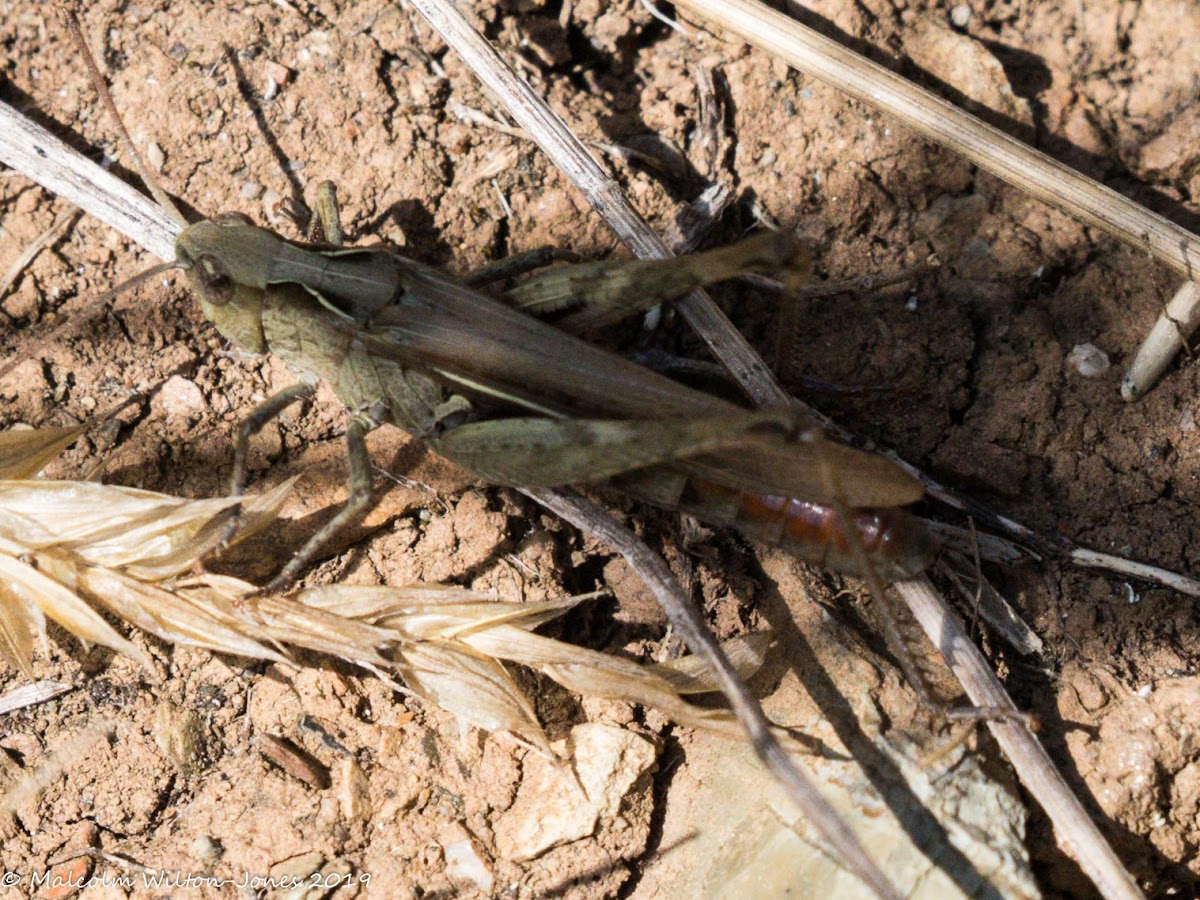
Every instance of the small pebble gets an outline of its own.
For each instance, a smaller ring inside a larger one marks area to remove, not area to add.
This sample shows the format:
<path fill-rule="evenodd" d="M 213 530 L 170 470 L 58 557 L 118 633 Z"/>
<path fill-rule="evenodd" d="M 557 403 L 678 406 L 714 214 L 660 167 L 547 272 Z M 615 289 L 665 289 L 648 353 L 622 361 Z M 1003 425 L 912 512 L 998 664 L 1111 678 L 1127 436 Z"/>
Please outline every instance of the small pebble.
<path fill-rule="evenodd" d="M 443 852 L 446 874 L 451 880 L 465 882 L 477 888 L 485 894 L 491 894 L 494 886 L 495 880 L 490 861 L 481 851 L 464 827 L 457 822 L 445 828 L 439 842 Z"/>
<path fill-rule="evenodd" d="M 201 835 L 193 840 L 189 848 L 189 854 L 196 861 L 206 865 L 210 865 L 220 860 L 225 851 L 223 846 L 219 840 L 209 835 Z"/>
<path fill-rule="evenodd" d="M 146 156 L 148 164 L 157 172 L 161 172 L 165 163 L 165 154 L 161 147 L 155 142 L 152 141 L 147 145 Z"/>
<path fill-rule="evenodd" d="M 332 783 L 328 767 L 291 741 L 263 732 L 253 735 L 252 742 L 262 755 L 291 776 L 318 790 L 328 789 Z"/>
<path fill-rule="evenodd" d="M 240 191 L 240 197 L 244 200 L 250 201 L 258 199 L 262 195 L 264 190 L 264 186 L 257 182 L 247 182 L 242 184 Z"/>
<path fill-rule="evenodd" d="M 950 13 L 950 18 L 951 22 L 956 28 L 965 29 L 969 23 L 972 16 L 972 10 L 967 4 L 961 3 L 953 8 Z"/>
<path fill-rule="evenodd" d="M 94 863 L 92 858 L 85 856 L 79 856 L 54 866 L 46 875 L 47 887 L 40 895 L 46 900 L 64 900 L 78 892 L 91 876 Z"/>
<path fill-rule="evenodd" d="M 280 87 L 285 85 L 291 80 L 292 72 L 288 68 L 278 63 L 271 61 L 266 61 L 263 65 L 263 73 L 266 78 L 275 81 Z"/>
<path fill-rule="evenodd" d="M 342 757 L 335 769 L 335 782 L 338 788 L 338 800 L 343 818 L 350 822 L 360 821 L 364 822 L 370 818 L 371 812 L 370 786 L 366 776 L 353 757 Z"/>
<path fill-rule="evenodd" d="M 285 203 L 283 195 L 273 189 L 268 189 L 262 197 L 261 203 L 264 215 L 269 225 L 273 228 L 281 228 L 285 223 L 284 209 Z"/>
<path fill-rule="evenodd" d="M 55 865 L 46 874 L 45 888 L 37 895 L 48 900 L 63 900 L 76 894 L 85 886 L 92 874 L 94 862 L 93 858 L 87 855 L 79 855 Z M 68 840 L 66 846 L 76 851 L 89 847 L 95 847 L 99 836 L 98 826 L 91 822 L 83 822 L 76 827 L 74 835 Z"/>
<path fill-rule="evenodd" d="M 1067 358 L 1067 363 L 1077 370 L 1084 377 L 1095 377 L 1105 373 L 1111 368 L 1111 363 L 1107 354 L 1092 344 L 1086 343 L 1075 346 Z"/>
<path fill-rule="evenodd" d="M 169 378 L 160 389 L 155 399 L 157 405 L 170 417 L 188 418 L 199 415 L 205 408 L 206 404 L 202 391 L 195 383 L 180 376 L 176 375 Z"/>

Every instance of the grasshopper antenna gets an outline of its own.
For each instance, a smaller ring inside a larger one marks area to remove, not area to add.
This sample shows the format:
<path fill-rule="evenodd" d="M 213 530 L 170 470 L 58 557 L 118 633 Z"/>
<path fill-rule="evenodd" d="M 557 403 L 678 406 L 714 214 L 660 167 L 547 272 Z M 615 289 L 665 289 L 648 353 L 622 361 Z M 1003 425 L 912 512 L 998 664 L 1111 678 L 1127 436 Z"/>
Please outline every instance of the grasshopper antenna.
<path fill-rule="evenodd" d="M 111 300 L 123 292 L 167 271 L 185 269 L 185 265 L 173 261 L 156 265 L 133 276 L 76 311 L 65 316 L 63 320 L 45 332 L 37 335 L 30 341 L 30 346 L 36 347 L 43 345 L 48 341 L 61 339 L 77 331 L 83 326 L 95 319 Z M 10 360 L 0 365 L 0 381 L 19 365 L 34 355 L 31 349 L 14 355 Z"/>
<path fill-rule="evenodd" d="M 89 49 L 78 18 L 73 8 L 63 5 L 60 9 L 60 14 L 77 48 L 81 54 L 102 104 L 113 121 L 126 152 L 130 155 L 139 175 L 160 207 L 184 229 L 190 224 L 172 200 L 151 176 L 148 169 L 137 150 L 114 103 L 106 81 Z"/>

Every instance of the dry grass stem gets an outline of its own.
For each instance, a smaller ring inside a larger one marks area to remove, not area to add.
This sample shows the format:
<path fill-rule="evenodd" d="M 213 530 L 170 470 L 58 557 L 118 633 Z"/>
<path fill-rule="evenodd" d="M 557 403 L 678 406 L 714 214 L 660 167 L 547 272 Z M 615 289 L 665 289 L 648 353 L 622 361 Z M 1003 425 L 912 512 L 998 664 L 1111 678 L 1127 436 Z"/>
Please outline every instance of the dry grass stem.
<path fill-rule="evenodd" d="M 1059 842 L 1079 864 L 1103 896 L 1110 898 L 1141 898 L 1142 893 L 1065 781 L 1033 732 L 1013 722 L 995 721 L 987 723 L 989 728 L 1013 765 L 1025 787 L 1035 796 L 1053 823 Z M 899 583 L 895 586 L 940 651 L 976 706 L 1015 709 L 986 659 L 971 642 L 928 579 L 920 578 Z"/>
<path fill-rule="evenodd" d="M 1128 401 L 1137 400 L 1156 383 L 1171 362 L 1200 324 L 1200 283 L 1189 281 L 1183 284 L 1169 302 L 1138 349 L 1121 383 L 1121 397 Z"/>
<path fill-rule="evenodd" d="M 970 538 L 963 529 L 936 522 L 927 522 L 934 534 L 953 548 L 970 553 L 975 542 L 983 558 L 990 561 L 1012 564 L 1026 558 L 1041 559 L 1051 556 L 1062 559 L 1076 566 L 1100 570 L 1157 584 L 1188 595 L 1200 597 L 1200 580 L 1165 568 L 1082 547 L 1059 534 L 1045 535 L 968 499 L 961 498 L 931 477 L 893 455 L 891 456 L 922 482 L 928 495 L 979 522 L 981 526 L 1010 535 L 1015 543 L 998 536 L 981 532 Z"/>
<path fill-rule="evenodd" d="M 293 597 L 259 596 L 255 586 L 235 578 L 208 573 L 183 577 L 221 541 L 225 513 L 236 503 L 233 499 L 191 501 L 134 489 L 81 482 L 0 480 L 0 654 L 32 675 L 32 632 L 45 633 L 45 619 L 52 618 L 77 637 L 130 655 L 153 671 L 148 655 L 109 625 L 96 611 L 96 606 L 168 642 L 293 665 L 288 646 L 343 659 L 376 673 L 394 687 L 442 707 L 475 728 L 509 732 L 547 756 L 553 755 L 531 704 L 504 667 L 504 661 L 525 665 L 580 693 L 654 705 L 681 724 L 737 738 L 742 734 L 731 713 L 687 704 L 682 695 L 717 690 L 690 658 L 650 668 L 534 634 L 533 629 L 597 594 L 539 603 L 501 602 L 462 588 L 427 585 L 395 588 L 343 586 L 308 589 Z M 79 430 L 48 429 L 46 434 L 22 430 L 19 448 L 11 432 L 0 433 L 5 468 L 27 473 L 49 445 L 60 445 Z M 242 540 L 271 523 L 292 484 L 290 480 L 269 494 L 244 500 Z M 759 633 L 727 644 L 739 675 L 747 678 L 762 665 L 767 638 Z M 21 706 L 54 695 L 42 692 Z"/>
<path fill-rule="evenodd" d="M 976 616 L 993 628 L 997 637 L 1005 642 L 1022 654 L 1040 653 L 1044 648 L 1044 643 L 1000 593 L 987 580 L 978 569 L 979 557 L 973 558 L 951 551 L 944 550 L 937 570 L 948 578 Z"/>
<path fill-rule="evenodd" d="M 0 695 L 0 715 L 2 715 L 39 704 L 62 694 L 72 689 L 71 684 L 50 680 L 42 680 L 19 686 Z"/>
<path fill-rule="evenodd" d="M 618 551 L 654 594 L 672 624 L 692 651 L 710 666 L 724 695 L 728 698 L 761 763 L 781 785 L 806 818 L 838 856 L 844 865 L 882 898 L 901 896 L 881 871 L 851 829 L 784 748 L 758 702 L 707 627 L 702 614 L 671 573 L 664 561 L 631 532 L 604 510 L 577 495 L 540 489 L 522 491 L 555 513 Z"/>
<path fill-rule="evenodd" d="M 181 227 L 136 189 L 81 156 L 47 131 L 6 104 L 0 102 L 0 162 L 36 181 L 46 189 L 68 201 L 116 230 L 163 260 L 174 259 L 174 238 Z"/>
<path fill-rule="evenodd" d="M 1101 570 L 1163 586 L 1194 597 L 1200 597 L 1200 580 L 1154 566 L 1126 559 L 1115 555 L 1076 546 L 1069 551 L 1068 558 L 1077 566 Z"/>

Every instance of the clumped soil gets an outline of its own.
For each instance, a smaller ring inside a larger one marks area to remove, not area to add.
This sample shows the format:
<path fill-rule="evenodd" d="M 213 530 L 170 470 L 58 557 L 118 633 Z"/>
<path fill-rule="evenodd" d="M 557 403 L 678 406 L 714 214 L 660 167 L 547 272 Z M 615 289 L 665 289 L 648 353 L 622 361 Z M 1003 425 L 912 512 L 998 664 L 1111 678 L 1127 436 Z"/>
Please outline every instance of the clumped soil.
<path fill-rule="evenodd" d="M 1197 366 L 1185 361 L 1136 406 L 1118 400 L 1119 375 L 1177 279 L 1138 253 L 1048 208 L 816 81 L 686 20 L 687 37 L 665 27 L 634 0 L 472 3 L 475 20 L 586 139 L 637 148 L 652 159 L 606 156 L 634 204 L 661 229 L 713 179 L 729 185 L 735 203 L 707 240 L 728 243 L 761 219 L 813 241 L 820 280 L 881 279 L 937 258 L 941 264 L 895 286 L 804 300 L 785 375 L 801 393 L 852 431 L 913 461 L 962 492 L 1042 531 L 1184 572 L 1199 570 Z M 57 634 L 36 675 L 79 685 L 59 699 L 3 718 L 0 748 L 9 763 L 33 767 L 87 723 L 105 718 L 117 729 L 4 828 L 3 868 L 28 874 L 71 847 L 99 846 L 160 870 L 301 873 L 336 863 L 374 880 L 338 888 L 337 897 L 486 894 L 464 848 L 492 874 L 496 894 L 604 897 L 671 893 L 671 800 L 706 778 L 698 740 L 650 711 L 577 699 L 527 678 L 552 739 L 590 719 L 652 737 L 658 771 L 634 781 L 596 833 L 528 862 L 502 858 L 496 830 L 516 801 L 527 753 L 510 742 L 461 733 L 449 715 L 394 694 L 369 675 L 333 664 L 297 671 L 148 643 L 161 677 Z M 110 73 L 116 100 L 167 189 L 201 215 L 236 209 L 294 235 L 289 216 L 325 177 L 336 180 L 351 241 L 387 240 L 423 260 L 462 272 L 510 253 L 554 243 L 595 259 L 620 252 L 611 233 L 529 142 L 462 119 L 462 107 L 498 115 L 463 64 L 405 6 L 377 0 L 223 5 L 147 2 L 89 4 L 84 24 Z M 831 0 L 796 8 L 803 19 L 963 102 L 979 101 L 1002 126 L 1195 230 L 1197 225 L 1200 7 L 1163 0 L 973 4 Z M 41 344 L 0 386 L 0 425 L 96 424 L 49 472 L 204 498 L 224 491 L 237 424 L 254 405 L 292 380 L 281 363 L 231 354 L 175 278 L 123 294 L 85 333 L 45 342 L 34 331 L 152 262 L 107 228 L 84 216 L 30 266 L 0 303 L 3 354 Z M 1042 722 L 1042 737 L 1130 867 L 1154 894 L 1200 889 L 1200 712 L 1196 600 L 1173 592 L 1047 561 L 985 572 L 1046 642 L 1041 655 L 1022 658 L 985 633 L 985 644 L 1016 700 Z M 661 617 L 620 560 L 510 492 L 489 488 L 384 428 L 371 439 L 382 503 L 309 581 L 446 581 L 531 599 L 610 585 L 616 598 L 578 609 L 550 633 L 647 661 L 675 651 Z M 695 592 L 722 638 L 793 617 L 804 627 L 850 629 L 865 654 L 882 648 L 858 584 L 791 563 L 738 537 L 627 503 L 620 506 Z M 254 488 L 303 474 L 283 529 L 221 563 L 244 578 L 265 578 L 343 498 L 342 413 L 326 388 L 316 402 L 269 425 L 253 443 Z M 114 146 L 77 55 L 43 3 L 0 3 L 4 96 L 89 153 Z M 65 207 L 15 174 L 0 176 L 0 261 L 6 267 Z M 779 299 L 736 286 L 715 292 L 738 326 L 769 355 L 780 335 Z M 1049 896 L 1088 890 L 1034 809 L 1027 842 L 1039 880 Z M 268 763 L 252 736 L 282 733 L 334 769 L 334 787 L 321 791 Z M 710 69 L 725 109 L 723 147 L 712 153 L 699 129 L 698 71 Z M 614 339 L 702 357 L 696 341 L 670 315 L 655 333 L 618 329 Z M 1067 358 L 1082 343 L 1107 352 L 1113 368 L 1086 378 Z M 905 687 L 889 681 L 888 727 L 905 728 Z M 863 392 L 810 391 L 805 376 Z M 769 695 L 781 677 L 776 665 L 757 684 Z M 0 688 L 22 681 L 7 668 Z"/>

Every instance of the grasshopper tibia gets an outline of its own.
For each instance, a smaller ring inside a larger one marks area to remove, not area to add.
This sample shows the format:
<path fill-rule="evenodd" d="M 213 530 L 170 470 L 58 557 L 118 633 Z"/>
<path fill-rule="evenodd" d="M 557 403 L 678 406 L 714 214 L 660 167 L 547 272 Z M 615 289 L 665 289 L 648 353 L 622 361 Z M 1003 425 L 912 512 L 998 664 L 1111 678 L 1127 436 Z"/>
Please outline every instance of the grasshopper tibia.
<path fill-rule="evenodd" d="M 784 232 L 767 232 L 751 236 L 735 244 L 685 256 L 666 259 L 610 260 L 586 263 L 552 270 L 534 277 L 503 294 L 505 302 L 526 313 L 537 316 L 560 315 L 555 325 L 574 334 L 589 332 L 656 305 L 683 296 L 698 288 L 748 274 L 770 274 L 783 280 L 788 290 L 797 290 L 810 271 L 810 250 Z"/>
<path fill-rule="evenodd" d="M 373 497 L 371 463 L 364 437 L 372 424 L 354 415 L 346 432 L 349 469 L 349 496 L 337 514 L 311 537 L 265 588 L 266 593 L 280 592 L 292 583 L 316 557 L 327 543 L 352 523 L 370 507 Z"/>

